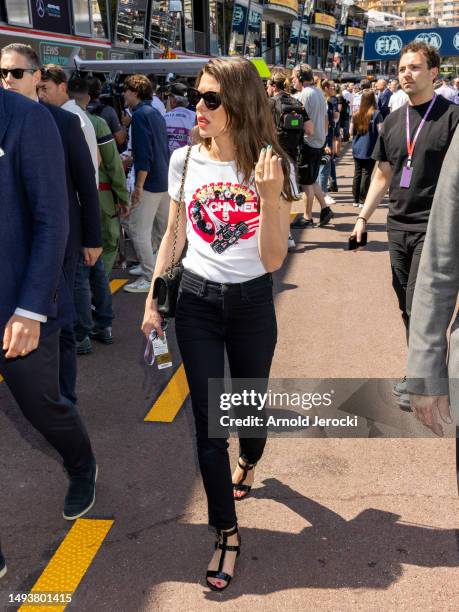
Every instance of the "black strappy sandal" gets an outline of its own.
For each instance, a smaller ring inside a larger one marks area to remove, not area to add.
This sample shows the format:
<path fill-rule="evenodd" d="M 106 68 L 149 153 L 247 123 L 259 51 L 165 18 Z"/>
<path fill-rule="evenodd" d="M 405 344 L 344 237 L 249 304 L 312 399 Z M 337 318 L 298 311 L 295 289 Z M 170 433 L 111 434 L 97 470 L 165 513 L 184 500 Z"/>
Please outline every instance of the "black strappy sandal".
<path fill-rule="evenodd" d="M 247 485 L 243 484 L 247 477 L 248 472 L 252 470 L 256 465 L 256 463 L 252 464 L 248 464 L 242 465 L 239 457 L 238 461 L 238 465 L 243 471 L 243 478 L 237 483 L 233 483 L 233 491 L 240 491 L 245 492 L 245 495 L 239 496 L 234 495 L 234 499 L 237 501 L 244 499 L 249 495 L 251 489 L 251 485 Z"/>
<path fill-rule="evenodd" d="M 217 539 L 214 547 L 222 550 L 219 563 L 218 570 L 208 570 L 206 574 L 206 581 L 209 588 L 214 591 L 220 592 L 226 589 L 231 582 L 232 576 L 222 571 L 223 569 L 226 552 L 228 551 L 237 553 L 236 558 L 240 555 L 241 538 L 238 531 L 237 523 L 234 528 L 228 531 L 223 531 L 217 528 Z M 238 534 L 238 546 L 231 546 L 227 544 L 227 540 L 230 536 Z M 208 578 L 215 578 L 226 582 L 225 587 L 218 587 L 210 582 L 209 582 Z"/>

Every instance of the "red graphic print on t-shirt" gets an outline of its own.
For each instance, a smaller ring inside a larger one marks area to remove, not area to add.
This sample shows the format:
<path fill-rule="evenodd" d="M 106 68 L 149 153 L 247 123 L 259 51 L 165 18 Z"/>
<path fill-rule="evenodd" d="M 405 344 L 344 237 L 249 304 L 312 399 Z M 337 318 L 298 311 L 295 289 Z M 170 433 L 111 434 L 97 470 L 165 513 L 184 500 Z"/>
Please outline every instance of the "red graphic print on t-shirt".
<path fill-rule="evenodd" d="M 188 216 L 196 233 L 211 246 L 216 253 L 222 253 L 231 246 L 237 243 L 239 239 L 245 240 L 253 236 L 259 225 L 258 197 L 254 191 L 245 186 L 239 184 L 219 182 L 221 183 L 211 183 L 196 190 L 188 207 Z"/>

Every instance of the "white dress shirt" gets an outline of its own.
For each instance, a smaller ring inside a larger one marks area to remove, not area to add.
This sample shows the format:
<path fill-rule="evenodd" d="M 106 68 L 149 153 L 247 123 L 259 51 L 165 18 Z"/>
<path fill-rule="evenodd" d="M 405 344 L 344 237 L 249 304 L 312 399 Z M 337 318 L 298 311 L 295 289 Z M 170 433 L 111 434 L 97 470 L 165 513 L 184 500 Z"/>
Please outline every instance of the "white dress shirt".
<path fill-rule="evenodd" d="M 389 101 L 388 105 L 390 112 L 393 112 L 407 103 L 409 99 L 408 95 L 401 89 L 399 89 L 392 95 Z"/>
<path fill-rule="evenodd" d="M 158 96 L 154 95 L 151 102 L 151 106 L 157 110 L 164 116 L 166 112 L 166 109 L 164 104 Z"/>
<path fill-rule="evenodd" d="M 79 116 L 82 130 L 89 148 L 95 171 L 96 182 L 97 186 L 99 184 L 98 169 L 99 164 L 98 157 L 98 150 L 96 134 L 93 126 L 86 114 L 86 113 L 82 108 L 78 106 L 74 100 L 69 100 L 62 105 L 62 108 Z"/>

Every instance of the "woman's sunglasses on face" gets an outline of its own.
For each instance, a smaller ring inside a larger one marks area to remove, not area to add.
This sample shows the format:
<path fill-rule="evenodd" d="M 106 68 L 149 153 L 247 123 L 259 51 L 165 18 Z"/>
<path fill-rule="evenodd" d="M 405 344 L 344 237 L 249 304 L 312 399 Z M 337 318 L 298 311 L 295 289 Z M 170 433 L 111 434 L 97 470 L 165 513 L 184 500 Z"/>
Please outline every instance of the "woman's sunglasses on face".
<path fill-rule="evenodd" d="M 8 77 L 8 73 L 12 75 L 14 79 L 19 80 L 23 78 L 25 72 L 31 73 L 33 74 L 38 69 L 33 69 L 15 68 L 11 69 L 1 68 L 0 71 L 0 75 L 2 79 L 6 79 Z"/>
<path fill-rule="evenodd" d="M 222 102 L 219 93 L 210 91 L 203 93 L 194 88 L 189 88 L 187 93 L 187 97 L 191 104 L 196 107 L 196 106 L 202 98 L 206 106 L 210 110 L 216 110 L 220 106 Z"/>

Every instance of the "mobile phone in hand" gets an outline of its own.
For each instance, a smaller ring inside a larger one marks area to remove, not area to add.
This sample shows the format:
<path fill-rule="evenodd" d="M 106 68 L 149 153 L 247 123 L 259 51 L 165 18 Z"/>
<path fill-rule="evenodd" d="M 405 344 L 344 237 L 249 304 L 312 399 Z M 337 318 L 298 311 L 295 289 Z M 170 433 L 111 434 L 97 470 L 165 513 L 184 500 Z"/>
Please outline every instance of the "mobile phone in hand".
<path fill-rule="evenodd" d="M 361 238 L 361 242 L 357 242 L 357 238 L 355 235 L 350 237 L 349 238 L 348 246 L 348 250 L 354 250 L 360 247 L 362 247 L 366 246 L 367 242 L 367 232 L 363 232 Z"/>

